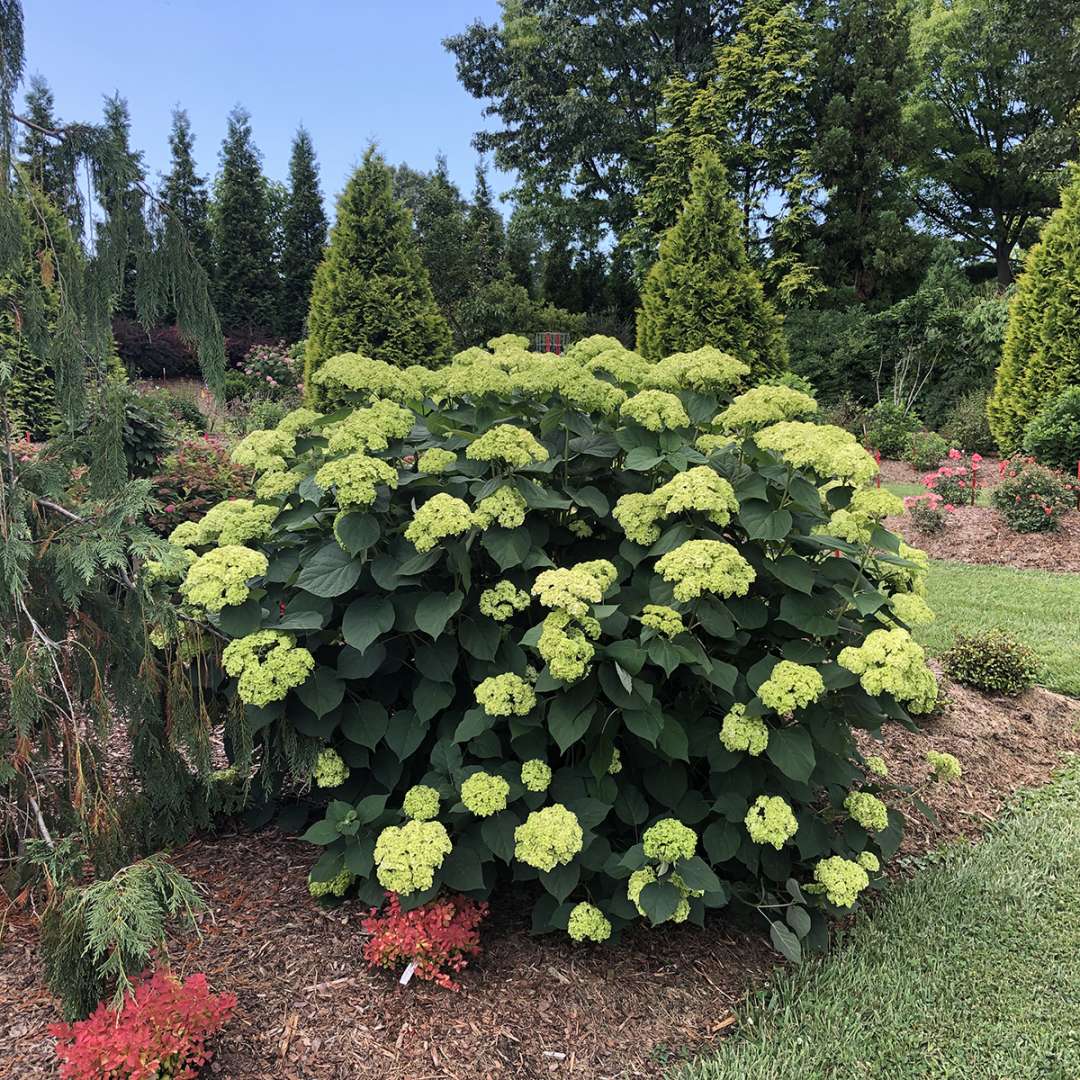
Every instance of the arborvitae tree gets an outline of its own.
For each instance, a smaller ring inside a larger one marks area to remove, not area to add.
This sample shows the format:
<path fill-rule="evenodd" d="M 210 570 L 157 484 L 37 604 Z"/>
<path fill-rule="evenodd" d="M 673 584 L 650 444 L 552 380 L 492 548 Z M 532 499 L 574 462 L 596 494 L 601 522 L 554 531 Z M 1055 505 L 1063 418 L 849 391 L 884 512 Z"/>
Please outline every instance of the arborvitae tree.
<path fill-rule="evenodd" d="M 57 131 L 61 125 L 54 112 L 54 96 L 45 79 L 38 74 L 31 78 L 25 98 L 24 115 L 28 122 L 18 148 L 21 161 L 31 181 L 53 204 L 65 213 L 74 232 L 81 233 L 82 223 L 81 203 L 65 144 L 49 133 Z"/>
<path fill-rule="evenodd" d="M 476 166 L 473 196 L 468 212 L 469 240 L 472 262 L 484 284 L 507 273 L 505 259 L 505 226 L 501 215 L 494 206 L 488 181 L 486 165 L 481 161 Z"/>
<path fill-rule="evenodd" d="M 221 153 L 221 168 L 215 186 L 211 220 L 216 305 L 223 327 L 228 331 L 274 331 L 279 305 L 279 279 L 275 266 L 269 193 L 261 169 L 261 156 L 253 141 L 249 114 L 238 106 L 230 115 Z"/>
<path fill-rule="evenodd" d="M 319 185 L 318 167 L 311 137 L 305 128 L 299 127 L 293 142 L 289 170 L 288 196 L 283 217 L 282 285 L 283 289 L 281 331 L 290 341 L 301 337 L 311 295 L 312 283 L 326 243 L 327 221 Z"/>
<path fill-rule="evenodd" d="M 185 232 L 194 254 L 203 268 L 209 273 L 212 266 L 209 219 L 209 201 L 206 178 L 199 175 L 196 169 L 193 153 L 194 138 L 187 112 L 178 108 L 173 111 L 169 142 L 171 154 L 171 166 L 163 181 L 161 195 L 177 222 Z"/>
<path fill-rule="evenodd" d="M 450 332 L 437 304 L 411 228 L 410 214 L 392 195 L 392 173 L 374 147 L 370 147 L 340 196 L 328 247 L 316 273 L 308 318 L 308 339 L 304 382 L 314 401 L 318 396 L 312 377 L 325 360 L 340 353 L 357 352 L 401 366 L 439 363 L 450 351 Z"/>
<path fill-rule="evenodd" d="M 677 222 L 661 239 L 659 258 L 646 277 L 637 324 L 637 348 L 646 358 L 656 360 L 676 352 L 712 346 L 731 353 L 751 366 L 754 380 L 786 368 L 787 351 L 780 318 L 765 297 L 760 280 L 747 259 L 738 208 L 729 195 L 725 172 L 715 155 L 705 154 L 691 172 L 691 192 Z"/>
<path fill-rule="evenodd" d="M 912 282 L 925 254 L 908 224 L 915 210 L 902 170 L 912 154 L 912 136 L 903 113 L 914 80 L 906 7 L 897 0 L 826 0 L 825 18 L 821 23 L 813 97 L 814 135 L 811 163 L 826 194 L 820 233 L 822 274 L 828 286 L 851 290 L 858 300 L 886 299 Z"/>
<path fill-rule="evenodd" d="M 1061 207 L 1050 216 L 1039 241 L 1029 252 L 1011 304 L 1002 358 L 987 408 L 991 429 L 1002 451 L 1012 453 L 1020 447 L 1025 428 L 1040 408 L 1069 386 L 1080 385 L 1080 308 L 1076 299 L 1080 292 L 1080 167 L 1061 194 Z"/>

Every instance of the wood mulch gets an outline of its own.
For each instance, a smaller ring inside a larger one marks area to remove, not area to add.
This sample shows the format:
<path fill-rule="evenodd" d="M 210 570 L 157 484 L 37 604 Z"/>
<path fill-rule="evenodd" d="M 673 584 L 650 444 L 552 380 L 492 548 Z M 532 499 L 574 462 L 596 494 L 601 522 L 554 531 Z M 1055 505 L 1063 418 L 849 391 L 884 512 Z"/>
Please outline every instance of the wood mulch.
<path fill-rule="evenodd" d="M 658 1077 L 666 1063 L 706 1051 L 734 1027 L 733 1008 L 749 989 L 764 985 L 778 960 L 755 930 L 718 917 L 703 930 L 686 926 L 632 932 L 617 947 L 575 948 L 562 934 L 533 939 L 526 934 L 525 905 L 512 895 L 497 897 L 491 922 L 484 930 L 484 956 L 464 973 L 460 994 L 415 981 L 403 989 L 388 972 L 367 972 L 362 959 L 361 912 L 352 902 L 333 912 L 320 909 L 307 895 L 305 880 L 313 855 L 310 847 L 270 830 L 254 834 L 235 833 L 196 840 L 177 853 L 177 863 L 204 888 L 213 918 L 204 922 L 202 940 L 176 940 L 171 949 L 173 965 L 180 972 L 206 971 L 215 987 L 237 992 L 240 1008 L 215 1044 L 216 1056 L 205 1074 L 236 1080 L 480 1080 L 568 1075 L 592 1079 Z M 960 787 L 934 786 L 924 796 L 939 818 L 932 823 L 912 811 L 902 853 L 909 865 L 946 842 L 974 837 L 990 822 L 1017 788 L 1045 782 L 1065 752 L 1080 752 L 1080 703 L 1037 688 L 1011 700 L 949 686 L 947 707 L 918 734 L 896 727 L 868 751 L 882 753 L 896 782 L 921 784 L 927 777 L 926 749 L 953 752 L 965 765 Z M 0 946 L 0 1076 L 28 1080 L 56 1076 L 47 1026 L 59 1017 L 41 981 L 33 924 L 23 911 L 12 910 Z"/>

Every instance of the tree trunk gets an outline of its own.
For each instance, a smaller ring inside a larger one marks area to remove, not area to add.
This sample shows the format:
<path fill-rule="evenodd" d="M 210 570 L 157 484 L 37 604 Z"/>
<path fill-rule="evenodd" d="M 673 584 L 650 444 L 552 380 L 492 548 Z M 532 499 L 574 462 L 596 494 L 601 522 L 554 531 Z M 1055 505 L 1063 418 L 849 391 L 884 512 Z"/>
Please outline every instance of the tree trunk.
<path fill-rule="evenodd" d="M 1013 276 L 1010 257 L 1012 247 L 1005 240 L 998 240 L 995 246 L 995 257 L 997 274 L 996 278 L 999 289 L 1004 290 L 1013 282 Z"/>

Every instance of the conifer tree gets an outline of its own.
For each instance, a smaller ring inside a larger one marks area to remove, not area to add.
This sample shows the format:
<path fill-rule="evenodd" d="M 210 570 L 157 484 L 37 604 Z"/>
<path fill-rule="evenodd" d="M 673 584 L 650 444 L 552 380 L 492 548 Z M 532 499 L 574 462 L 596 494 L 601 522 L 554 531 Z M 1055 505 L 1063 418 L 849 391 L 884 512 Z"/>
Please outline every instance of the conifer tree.
<path fill-rule="evenodd" d="M 476 166 L 473 196 L 468 213 L 468 221 L 470 236 L 471 260 L 483 284 L 505 275 L 507 269 L 505 262 L 505 228 L 502 217 L 493 204 L 485 163 L 481 161 Z"/>
<path fill-rule="evenodd" d="M 450 333 L 436 301 L 412 231 L 409 212 L 392 195 L 392 173 L 374 147 L 369 147 L 340 197 L 328 247 L 316 272 L 309 311 L 305 382 L 313 401 L 319 396 L 311 378 L 325 360 L 340 353 L 356 352 L 400 366 L 439 363 L 450 351 Z"/>
<path fill-rule="evenodd" d="M 274 331 L 279 305 L 279 279 L 274 265 L 270 199 L 261 168 L 261 156 L 253 141 L 250 115 L 238 106 L 230 115 L 221 153 L 221 170 L 215 186 L 211 220 L 216 306 L 225 331 Z"/>
<path fill-rule="evenodd" d="M 25 128 L 18 148 L 22 164 L 26 167 L 31 181 L 54 205 L 66 214 L 73 233 L 80 234 L 82 227 L 82 209 L 78 191 L 72 176 L 68 152 L 65 144 L 47 133 L 57 131 L 61 125 L 54 111 L 54 96 L 45 79 L 38 74 L 31 78 L 25 98 L 24 114 L 29 123 Z"/>
<path fill-rule="evenodd" d="M 283 217 L 282 285 L 283 289 L 281 331 L 290 341 L 301 338 L 311 295 L 312 283 L 326 243 L 327 221 L 319 184 L 318 166 L 311 136 L 305 128 L 299 127 L 293 142 L 289 170 L 288 194 Z"/>
<path fill-rule="evenodd" d="M 169 141 L 171 156 L 171 167 L 162 184 L 161 196 L 184 231 L 200 265 L 209 273 L 212 264 L 209 223 L 209 201 L 206 179 L 197 173 L 193 153 L 194 138 L 187 112 L 178 108 L 173 111 Z"/>
<path fill-rule="evenodd" d="M 1030 249 L 1011 304 L 1002 358 L 987 409 L 992 432 L 1003 452 L 1013 453 L 1020 447 L 1025 429 L 1040 408 L 1068 387 L 1080 385 L 1080 310 L 1075 299 L 1080 292 L 1080 168 L 1076 168 L 1061 196 L 1061 207 L 1051 215 L 1041 234 L 1040 242 Z"/>
<path fill-rule="evenodd" d="M 637 323 L 637 350 L 648 359 L 658 360 L 670 354 L 710 346 L 729 352 L 751 366 L 753 379 L 758 380 L 787 367 L 787 351 L 780 318 L 765 297 L 762 286 L 746 255 L 738 208 L 729 195 L 725 172 L 716 155 L 705 153 L 691 172 L 691 192 L 675 225 L 661 238 L 659 258 L 646 277 Z"/>

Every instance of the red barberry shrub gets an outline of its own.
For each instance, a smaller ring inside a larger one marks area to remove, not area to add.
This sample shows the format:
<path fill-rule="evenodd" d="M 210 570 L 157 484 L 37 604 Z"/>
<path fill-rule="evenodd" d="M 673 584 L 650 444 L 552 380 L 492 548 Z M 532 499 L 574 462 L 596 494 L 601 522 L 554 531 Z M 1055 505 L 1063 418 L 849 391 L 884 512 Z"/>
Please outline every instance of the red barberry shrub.
<path fill-rule="evenodd" d="M 211 1056 L 205 1041 L 222 1028 L 236 1007 L 236 996 L 229 993 L 211 994 L 204 975 L 193 975 L 183 982 L 168 972 L 160 971 L 139 983 L 133 994 L 125 998 L 119 1011 L 102 1002 L 87 1019 L 70 1024 L 54 1024 L 49 1031 L 57 1040 L 57 1055 L 60 1061 L 60 1076 L 66 1080 L 153 1080 L 162 1076 L 174 1080 L 188 1080 L 197 1076 L 200 1068 Z"/>
<path fill-rule="evenodd" d="M 416 976 L 451 990 L 461 989 L 451 976 L 466 968 L 469 959 L 480 953 L 479 937 L 476 928 L 488 913 L 488 905 L 459 895 L 446 895 L 406 912 L 402 910 L 397 894 L 390 893 L 383 909 L 373 909 L 361 927 L 370 936 L 364 947 L 364 957 L 371 966 L 393 969 L 402 964 L 414 963 Z"/>

